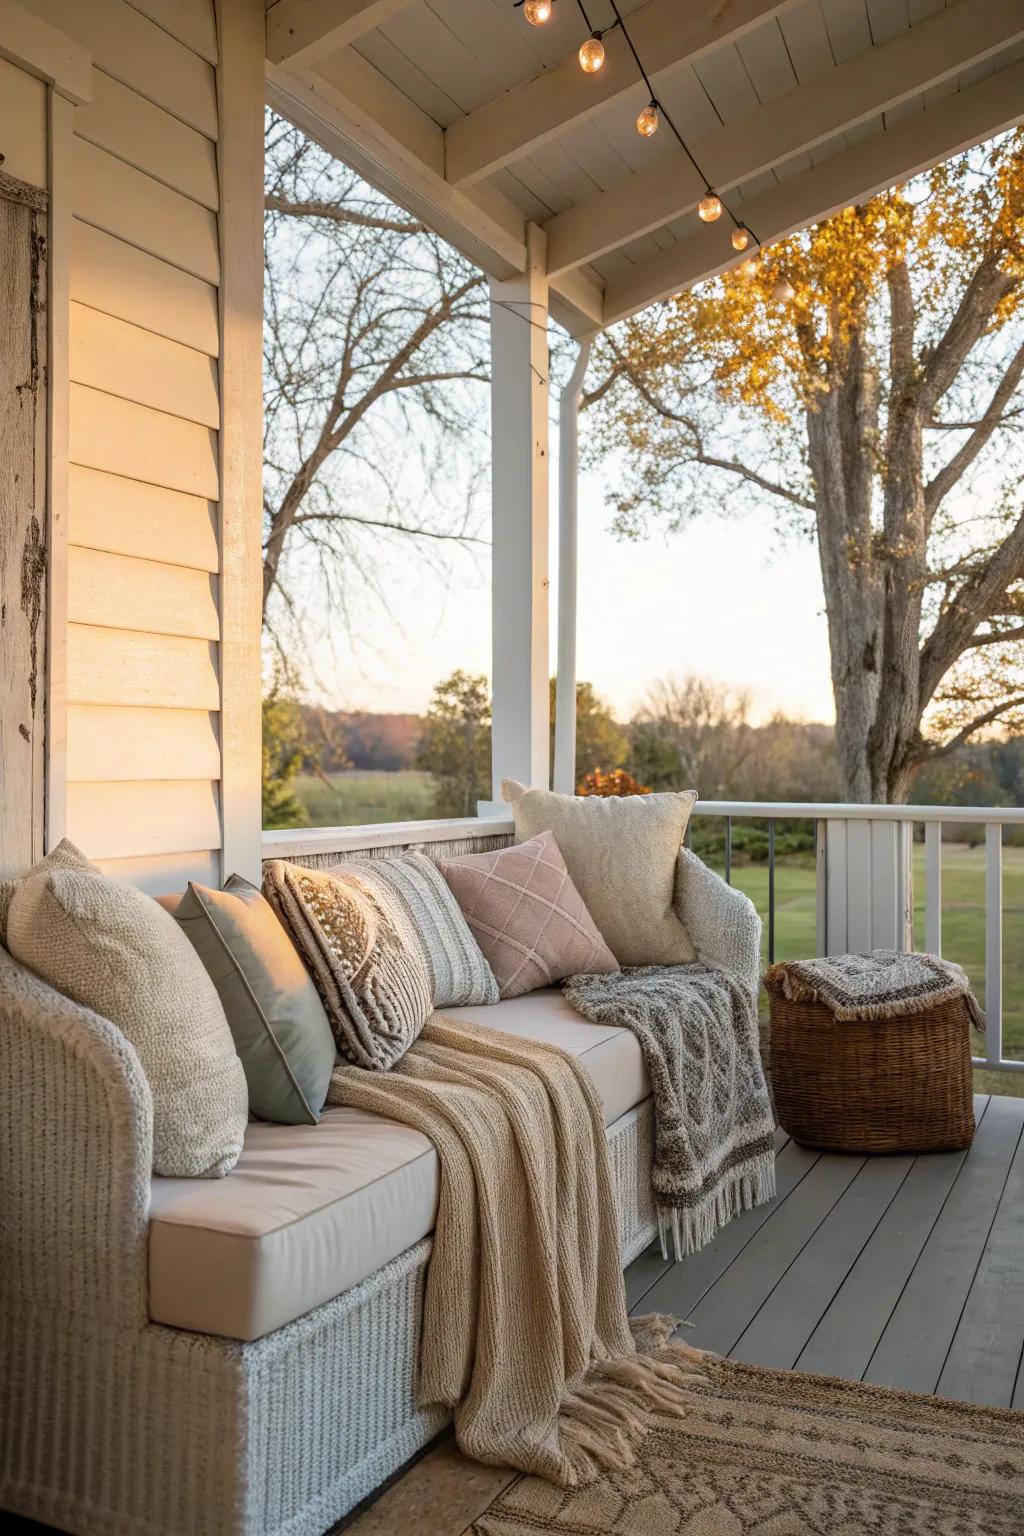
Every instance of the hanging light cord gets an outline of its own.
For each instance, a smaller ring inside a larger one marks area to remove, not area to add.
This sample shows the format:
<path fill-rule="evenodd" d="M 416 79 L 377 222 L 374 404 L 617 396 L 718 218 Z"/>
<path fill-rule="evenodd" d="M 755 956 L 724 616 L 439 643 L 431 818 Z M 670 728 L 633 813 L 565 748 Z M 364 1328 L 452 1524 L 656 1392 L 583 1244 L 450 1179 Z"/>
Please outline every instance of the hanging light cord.
<path fill-rule="evenodd" d="M 589 36 L 599 40 L 615 29 L 620 29 L 649 96 L 650 106 L 664 118 L 675 139 L 705 187 L 706 195 L 716 197 L 736 229 L 747 234 L 758 249 L 763 248 L 761 240 L 746 221 L 738 217 L 712 185 L 703 168 L 694 155 L 670 113 L 656 94 L 653 84 L 641 59 L 616 0 L 608 0 L 616 20 L 604 30 L 594 29 L 583 0 L 575 0 Z M 521 7 L 525 0 L 514 0 L 515 9 Z"/>
<path fill-rule="evenodd" d="M 678 143 L 704 185 L 706 192 L 718 196 L 735 229 L 743 229 L 749 234 L 755 245 L 760 248 L 762 242 L 746 222 L 738 218 L 719 193 L 715 192 L 709 179 L 689 147 L 672 116 L 657 96 L 650 78 L 638 53 L 628 28 L 620 12 L 617 0 L 609 0 L 615 19 L 615 24 L 621 31 L 650 97 L 650 102 L 664 118 Z M 576 0 L 585 22 L 589 26 L 582 0 Z"/>

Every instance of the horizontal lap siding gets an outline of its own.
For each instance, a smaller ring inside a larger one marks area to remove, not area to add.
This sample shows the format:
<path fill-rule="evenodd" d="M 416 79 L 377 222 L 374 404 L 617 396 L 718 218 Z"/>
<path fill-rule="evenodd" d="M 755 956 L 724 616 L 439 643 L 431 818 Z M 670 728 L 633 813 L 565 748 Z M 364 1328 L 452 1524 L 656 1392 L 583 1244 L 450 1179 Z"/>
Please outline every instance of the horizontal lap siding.
<path fill-rule="evenodd" d="M 67 833 L 110 873 L 153 891 L 177 889 L 189 878 L 217 884 L 221 840 L 218 526 L 220 390 L 217 359 L 220 351 L 216 56 L 214 0 L 28 0 L 29 8 L 88 48 L 95 64 L 95 98 L 76 112 L 71 270 L 68 609 Z"/>

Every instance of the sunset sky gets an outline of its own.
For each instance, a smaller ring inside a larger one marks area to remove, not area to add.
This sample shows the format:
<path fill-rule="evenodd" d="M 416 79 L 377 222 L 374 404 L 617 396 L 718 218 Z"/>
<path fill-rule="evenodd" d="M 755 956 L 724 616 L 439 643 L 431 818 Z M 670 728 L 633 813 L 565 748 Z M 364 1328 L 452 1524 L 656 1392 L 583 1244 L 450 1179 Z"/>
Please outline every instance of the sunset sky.
<path fill-rule="evenodd" d="M 798 718 L 827 721 L 833 718 L 823 602 L 815 548 L 776 535 L 764 510 L 742 515 L 743 491 L 737 492 L 727 517 L 707 516 L 680 535 L 656 531 L 644 543 L 625 543 L 608 532 L 611 515 L 603 501 L 603 480 L 591 474 L 581 480 L 580 512 L 581 546 L 578 677 L 592 681 L 621 720 L 631 717 L 651 680 L 673 673 L 693 672 L 750 689 L 755 720 L 779 710 Z M 401 559 L 393 558 L 385 581 L 392 618 L 369 603 L 356 642 L 335 628 L 332 633 L 333 656 L 321 662 L 318 691 L 333 708 L 422 711 L 434 683 L 458 667 L 486 673 L 490 668 L 490 571 L 487 556 L 454 555 L 449 580 L 427 572 L 412 547 Z M 551 576 L 556 581 L 555 509 L 553 493 Z M 555 613 L 553 604 L 551 639 L 554 672 Z M 557 485 L 557 466 L 552 463 L 551 484 Z"/>

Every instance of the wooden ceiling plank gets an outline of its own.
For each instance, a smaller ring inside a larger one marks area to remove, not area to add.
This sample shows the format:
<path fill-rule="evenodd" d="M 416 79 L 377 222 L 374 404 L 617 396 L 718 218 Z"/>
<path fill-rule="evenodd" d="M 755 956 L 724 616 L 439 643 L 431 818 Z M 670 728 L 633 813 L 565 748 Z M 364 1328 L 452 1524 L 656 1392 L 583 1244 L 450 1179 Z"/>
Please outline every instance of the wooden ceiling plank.
<path fill-rule="evenodd" d="M 349 45 L 390 18 L 408 0 L 277 0 L 266 13 L 266 57 L 274 64 L 297 68 Z"/>
<path fill-rule="evenodd" d="M 976 62 L 987 59 L 1024 36 L 1024 9 L 1017 0 L 958 0 L 955 4 L 877 48 L 869 49 L 762 106 L 693 145 L 694 156 L 720 192 L 907 101 Z M 547 221 L 549 264 L 553 273 L 587 261 L 692 209 L 703 192 L 703 183 L 681 154 L 668 153 L 640 172 Z"/>
<path fill-rule="evenodd" d="M 453 184 L 473 183 L 563 132 L 571 123 L 588 118 L 636 86 L 637 69 L 620 29 L 605 34 L 606 64 L 596 77 L 581 72 L 575 50 L 552 68 L 495 99 L 451 125 L 446 134 L 446 175 Z M 677 0 L 649 0 L 628 16 L 629 31 L 652 76 L 713 51 L 794 5 L 797 0 L 713 0 L 682 9 Z"/>
<path fill-rule="evenodd" d="M 835 211 L 900 183 L 1020 122 L 1024 115 L 1024 64 L 1015 64 L 943 102 L 939 110 L 922 113 L 835 156 L 801 176 L 774 188 L 748 204 L 747 215 L 766 245 L 830 216 Z M 737 261 L 717 227 L 702 227 L 672 251 L 662 253 L 640 269 L 607 285 L 605 322 L 608 326 L 658 301 L 728 269 Z"/>

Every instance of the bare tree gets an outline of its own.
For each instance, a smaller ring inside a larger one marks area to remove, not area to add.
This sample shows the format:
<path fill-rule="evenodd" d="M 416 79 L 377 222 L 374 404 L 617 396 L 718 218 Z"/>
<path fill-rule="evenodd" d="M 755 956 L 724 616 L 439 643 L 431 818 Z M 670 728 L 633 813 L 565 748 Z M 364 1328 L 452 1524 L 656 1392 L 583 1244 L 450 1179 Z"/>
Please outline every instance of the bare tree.
<path fill-rule="evenodd" d="M 917 768 L 996 724 L 1024 722 L 1024 474 L 1019 433 L 1024 421 L 1024 134 L 1018 131 L 777 246 L 751 279 L 731 274 L 617 329 L 602 348 L 598 381 L 584 401 L 599 419 L 595 452 L 626 450 L 626 481 L 616 499 L 618 529 L 635 537 L 660 513 L 676 526 L 702 511 L 770 504 L 784 526 L 816 537 L 827 611 L 840 779 L 849 800 L 905 800 Z M 780 277 L 793 289 L 780 303 Z"/>
<path fill-rule="evenodd" d="M 265 626 L 280 642 L 282 627 L 293 640 L 305 614 L 316 605 L 354 625 L 353 601 L 369 591 L 386 603 L 386 577 L 396 546 L 414 544 L 426 562 L 443 563 L 445 546 L 485 543 L 478 500 L 480 385 L 487 383 L 488 336 L 483 276 L 450 247 L 280 118 L 267 118 L 265 320 L 265 466 L 263 597 Z M 478 465 L 469 476 L 449 473 L 454 442 L 461 446 L 460 462 Z"/>

